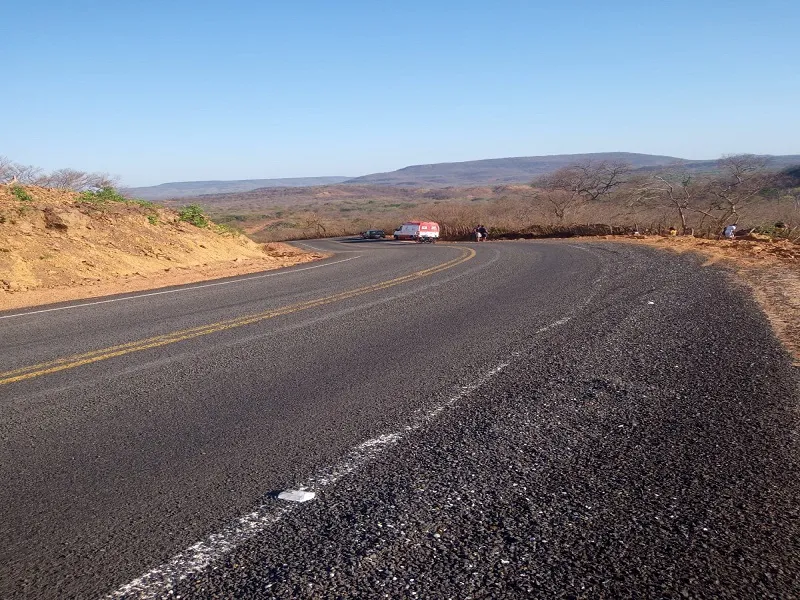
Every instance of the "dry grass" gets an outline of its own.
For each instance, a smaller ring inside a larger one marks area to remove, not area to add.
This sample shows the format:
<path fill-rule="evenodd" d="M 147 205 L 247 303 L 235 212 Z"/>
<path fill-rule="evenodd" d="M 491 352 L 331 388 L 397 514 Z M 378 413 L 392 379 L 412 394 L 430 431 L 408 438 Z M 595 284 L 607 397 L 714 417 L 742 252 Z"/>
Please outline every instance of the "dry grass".
<path fill-rule="evenodd" d="M 432 220 L 440 223 L 443 237 L 452 240 L 466 239 L 477 224 L 484 224 L 494 237 L 539 237 L 550 232 L 557 236 L 584 235 L 586 227 L 597 227 L 601 224 L 617 233 L 637 230 L 647 233 L 664 233 L 672 226 L 680 227 L 678 216 L 670 207 L 648 207 L 631 202 L 630 191 L 601 201 L 581 202 L 571 205 L 561 220 L 544 194 L 526 185 L 498 185 L 466 188 L 414 189 L 373 186 L 328 186 L 311 188 L 269 189 L 237 194 L 202 197 L 196 199 L 219 222 L 226 222 L 242 229 L 255 240 L 265 242 L 311 237 L 349 235 L 368 229 L 392 230 L 406 220 Z M 800 238 L 800 207 L 789 194 L 779 198 L 762 198 L 738 213 L 739 228 L 759 227 L 767 230 L 779 221 L 789 224 L 787 235 Z M 693 212 L 688 216 L 687 225 L 698 235 L 715 235 L 722 229 L 715 219 Z"/>

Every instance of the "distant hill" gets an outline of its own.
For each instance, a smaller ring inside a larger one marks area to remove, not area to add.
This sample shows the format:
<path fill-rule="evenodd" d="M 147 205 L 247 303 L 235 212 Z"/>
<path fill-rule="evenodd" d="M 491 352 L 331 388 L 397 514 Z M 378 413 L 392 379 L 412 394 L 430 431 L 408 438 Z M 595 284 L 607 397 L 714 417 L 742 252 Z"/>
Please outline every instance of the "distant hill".
<path fill-rule="evenodd" d="M 347 180 L 343 183 L 387 185 L 406 187 L 428 187 L 526 183 L 536 177 L 576 163 L 589 160 L 598 161 L 618 161 L 630 164 L 636 168 L 643 167 L 655 167 L 690 162 L 676 157 L 620 152 L 575 154 L 489 159 L 461 162 L 409 166 L 392 172 L 372 174 Z"/>
<path fill-rule="evenodd" d="M 342 176 L 330 176 L 328 177 L 289 178 L 219 181 L 199 181 L 166 183 L 154 186 L 125 188 L 121 191 L 125 196 L 149 200 L 160 200 L 189 197 L 208 194 L 220 194 L 244 192 L 260 188 L 287 187 L 302 187 L 337 184 L 349 178 Z"/>
<path fill-rule="evenodd" d="M 391 172 L 373 174 L 346 180 L 344 184 L 363 184 L 406 187 L 444 187 L 528 183 L 536 177 L 579 162 L 590 161 L 611 161 L 627 163 L 638 171 L 657 171 L 673 165 L 690 172 L 703 173 L 717 171 L 718 160 L 690 160 L 667 156 L 619 152 L 605 153 L 573 154 L 493 159 L 411 166 Z M 800 164 L 800 155 L 765 156 L 770 168 L 779 169 Z"/>
<path fill-rule="evenodd" d="M 527 184 L 536 177 L 579 162 L 590 161 L 615 161 L 629 164 L 637 171 L 656 171 L 672 166 L 696 173 L 714 172 L 717 168 L 717 160 L 690 160 L 667 156 L 619 152 L 576 154 L 490 159 L 462 162 L 409 166 L 392 172 L 372 174 L 354 178 L 338 177 L 324 177 L 227 181 L 207 181 L 167 183 L 150 187 L 128 188 L 122 191 L 126 196 L 152 200 L 191 198 L 207 195 L 237 194 L 265 188 L 300 188 L 336 185 L 360 185 L 414 188 L 435 188 Z M 800 164 L 800 155 L 766 156 L 769 166 L 777 170 Z"/>

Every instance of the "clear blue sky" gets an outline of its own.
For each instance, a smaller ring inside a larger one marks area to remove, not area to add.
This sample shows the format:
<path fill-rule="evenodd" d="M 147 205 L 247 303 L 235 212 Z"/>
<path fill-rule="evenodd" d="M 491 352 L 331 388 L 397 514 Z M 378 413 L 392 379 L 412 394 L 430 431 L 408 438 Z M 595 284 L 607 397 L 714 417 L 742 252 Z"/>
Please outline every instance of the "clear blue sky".
<path fill-rule="evenodd" d="M 26 0 L 7 10 L 0 29 L 2 72 L 0 155 L 49 169 L 66 167 L 119 174 L 126 185 L 148 185 L 168 181 L 366 174 L 415 164 L 510 156 L 607 151 L 646 152 L 692 158 L 714 158 L 726 153 L 800 154 L 800 4 L 797 0 L 591 1 L 361 1 L 177 0 L 151 1 Z"/>

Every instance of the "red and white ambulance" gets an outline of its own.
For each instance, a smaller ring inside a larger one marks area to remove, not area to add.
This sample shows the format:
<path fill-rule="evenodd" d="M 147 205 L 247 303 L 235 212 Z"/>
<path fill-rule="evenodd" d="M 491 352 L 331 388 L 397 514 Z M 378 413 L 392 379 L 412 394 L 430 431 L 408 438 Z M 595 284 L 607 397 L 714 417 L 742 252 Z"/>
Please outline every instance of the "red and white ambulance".
<path fill-rule="evenodd" d="M 395 240 L 420 240 L 424 238 L 427 241 L 433 241 L 439 237 L 440 229 L 439 224 L 435 222 L 415 221 L 403 223 L 401 227 L 394 231 L 393 235 Z"/>

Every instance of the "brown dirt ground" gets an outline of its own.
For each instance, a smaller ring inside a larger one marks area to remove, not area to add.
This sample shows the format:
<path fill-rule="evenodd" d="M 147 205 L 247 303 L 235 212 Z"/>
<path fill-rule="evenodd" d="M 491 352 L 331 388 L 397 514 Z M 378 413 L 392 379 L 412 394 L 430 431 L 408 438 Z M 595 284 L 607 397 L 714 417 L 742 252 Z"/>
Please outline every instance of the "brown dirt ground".
<path fill-rule="evenodd" d="M 697 252 L 706 258 L 705 266 L 718 265 L 727 268 L 749 288 L 769 319 L 777 336 L 786 346 L 794 358 L 795 366 L 800 366 L 800 245 L 785 240 L 773 241 L 764 236 L 754 236 L 750 239 L 724 240 L 712 240 L 689 237 L 674 237 L 641 236 L 637 238 L 623 238 L 632 243 L 648 245 L 677 252 Z"/>
<path fill-rule="evenodd" d="M 202 229 L 179 220 L 176 212 L 159 206 L 142 206 L 134 203 L 112 202 L 99 204 L 81 202 L 77 193 L 33 187 L 24 188 L 34 200 L 25 203 L 13 196 L 9 187 L 0 185 L 0 310 L 34 306 L 64 301 L 146 290 L 284 267 L 323 258 L 322 254 L 306 252 L 286 244 L 277 243 L 262 245 L 213 225 Z"/>

